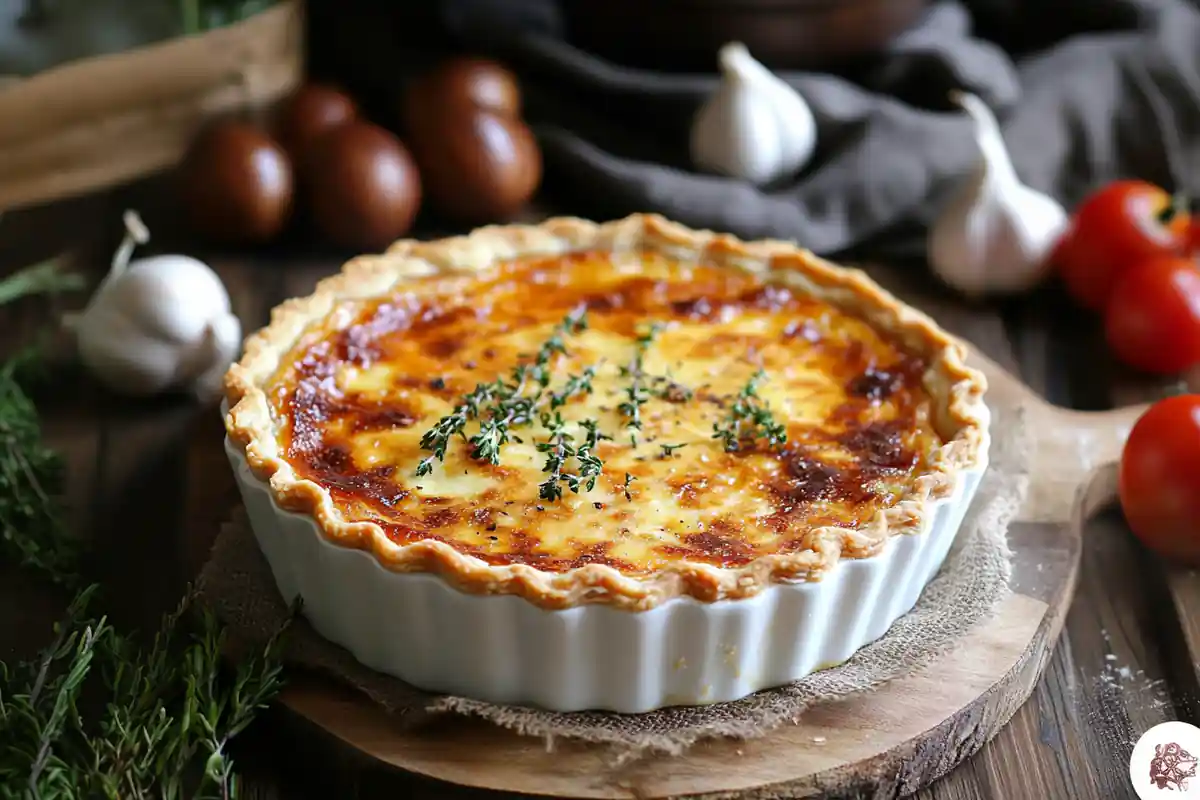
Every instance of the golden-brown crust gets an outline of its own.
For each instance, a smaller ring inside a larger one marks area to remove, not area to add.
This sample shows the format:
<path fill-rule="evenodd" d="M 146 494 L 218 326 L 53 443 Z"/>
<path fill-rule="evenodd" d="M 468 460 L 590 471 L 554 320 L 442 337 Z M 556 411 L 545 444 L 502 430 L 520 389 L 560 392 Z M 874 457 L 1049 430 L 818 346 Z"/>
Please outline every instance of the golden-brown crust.
<path fill-rule="evenodd" d="M 227 372 L 227 433 L 256 476 L 267 482 L 277 503 L 284 509 L 312 516 L 330 542 L 371 551 L 385 567 L 399 572 L 430 571 L 468 592 L 517 594 L 544 608 L 564 608 L 588 601 L 640 611 L 682 594 L 707 602 L 752 596 L 775 581 L 817 580 L 842 557 L 868 557 L 878 552 L 890 536 L 922 531 L 929 520 L 931 503 L 951 496 L 961 471 L 982 468 L 986 460 L 987 414 L 982 398 L 987 386 L 982 374 L 965 366 L 966 346 L 937 327 L 926 315 L 899 302 L 859 271 L 836 266 L 784 241 L 742 242 L 731 236 L 691 230 L 654 215 L 635 215 L 622 220 L 600 224 L 573 218 L 555 218 L 536 226 L 490 226 L 466 236 L 432 242 L 400 241 L 382 255 L 355 258 L 337 275 L 322 281 L 310 297 L 286 301 L 273 311 L 270 324 L 247 340 L 243 358 Z M 878 513 L 870 525 L 856 529 L 836 528 L 818 531 L 811 550 L 767 555 L 735 568 L 679 560 L 649 576 L 628 576 L 608 565 L 593 564 L 554 574 L 523 563 L 491 565 L 436 539 L 397 545 L 376 523 L 348 521 L 340 514 L 329 492 L 315 482 L 300 478 L 281 452 L 266 387 L 306 328 L 329 315 L 341 301 L 384 295 L 405 279 L 442 273 L 473 273 L 498 261 L 536 254 L 551 255 L 583 250 L 622 251 L 647 249 L 767 275 L 779 271 L 793 285 L 870 323 L 929 364 L 925 382 L 936 402 L 934 423 L 946 439 L 928 471 L 916 480 L 911 495 Z"/>

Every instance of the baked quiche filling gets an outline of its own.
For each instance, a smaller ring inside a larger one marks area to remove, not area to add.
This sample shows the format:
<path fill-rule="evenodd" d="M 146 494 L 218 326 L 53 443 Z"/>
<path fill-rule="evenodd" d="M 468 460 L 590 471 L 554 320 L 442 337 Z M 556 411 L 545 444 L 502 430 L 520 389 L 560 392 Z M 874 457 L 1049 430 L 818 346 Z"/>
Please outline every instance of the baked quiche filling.
<path fill-rule="evenodd" d="M 470 274 L 449 273 L 408 281 L 388 298 L 343 302 L 321 322 L 307 329 L 265 386 L 281 455 L 297 475 L 325 488 L 345 521 L 375 523 L 398 545 L 435 539 L 491 565 L 525 564 L 553 574 L 597 563 L 634 577 L 649 575 L 676 561 L 738 568 L 766 555 L 840 548 L 842 558 L 870 555 L 880 537 L 823 537 L 821 529 L 860 530 L 908 495 L 943 443 L 933 425 L 933 402 L 923 382 L 927 365 L 866 322 L 764 275 L 644 253 L 595 252 L 519 258 Z"/>

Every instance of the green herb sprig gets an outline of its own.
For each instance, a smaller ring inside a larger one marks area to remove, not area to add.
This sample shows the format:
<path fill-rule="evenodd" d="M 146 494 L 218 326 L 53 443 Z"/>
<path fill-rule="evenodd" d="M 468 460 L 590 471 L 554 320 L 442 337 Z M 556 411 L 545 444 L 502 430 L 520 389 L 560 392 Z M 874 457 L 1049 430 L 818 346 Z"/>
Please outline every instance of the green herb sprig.
<path fill-rule="evenodd" d="M 625 392 L 626 399 L 618 405 L 618 411 L 627 418 L 626 426 L 630 431 L 630 445 L 636 448 L 638 444 L 638 434 L 643 427 L 640 408 L 651 398 L 651 393 L 647 387 L 644 363 L 647 352 L 662 328 L 662 324 L 656 323 L 651 325 L 647 331 L 639 335 L 636 341 L 634 354 L 628 366 L 621 368 L 621 375 L 630 379 Z"/>
<path fill-rule="evenodd" d="M 567 354 L 565 337 L 587 329 L 586 308 L 582 307 L 566 316 L 539 349 L 532 363 L 519 365 L 514 368 L 508 381 L 501 379 L 490 383 L 480 384 L 462 400 L 452 413 L 442 418 L 422 436 L 421 448 L 432 453 L 419 462 L 415 472 L 418 477 L 431 474 L 435 460 L 444 462 L 447 447 L 452 437 L 459 436 L 469 441 L 473 458 L 499 465 L 501 448 L 509 441 L 512 429 L 535 422 L 539 406 L 547 402 L 552 409 L 560 408 L 574 395 L 593 392 L 594 367 L 589 367 L 578 376 L 569 376 L 563 388 L 556 392 L 548 392 L 552 377 L 552 361 L 557 354 Z M 480 420 L 479 432 L 469 437 L 464 433 L 470 420 Z"/>
<path fill-rule="evenodd" d="M 0 558 L 36 569 L 60 585 L 71 585 L 77 580 L 81 549 L 77 540 L 67 531 L 62 510 L 53 497 L 63 489 L 64 470 L 61 457 L 44 444 L 37 410 L 26 390 L 27 379 L 36 376 L 43 362 L 41 349 L 30 345 L 0 365 Z M 83 283 L 81 275 L 63 272 L 59 261 L 51 260 L 17 271 L 0 281 L 0 306 L 38 295 L 78 289 Z"/>
<path fill-rule="evenodd" d="M 0 798 L 225 798 L 235 796 L 237 783 L 227 751 L 230 741 L 245 729 L 282 687 L 279 634 L 258 653 L 241 661 L 233 675 L 223 674 L 221 660 L 226 636 L 211 612 L 200 613 L 198 628 L 181 635 L 193 598 L 191 594 L 167 617 L 150 647 L 140 647 L 110 626 L 106 619 L 87 612 L 96 590 L 93 586 L 77 595 L 53 642 L 37 661 L 0 669 Z M 104 701 L 98 713 L 86 714 L 92 688 L 103 688 Z"/>
<path fill-rule="evenodd" d="M 81 274 L 61 271 L 62 263 L 57 259 L 51 259 L 20 270 L 0 281 L 0 305 L 4 305 L 13 301 L 38 294 L 55 293 L 80 289 L 85 284 Z"/>
<path fill-rule="evenodd" d="M 759 384 L 767 378 L 765 371 L 760 369 L 745 384 L 734 401 L 725 420 L 714 424 L 712 438 L 722 440 L 726 452 L 738 452 L 745 444 L 765 439 L 770 446 L 781 446 L 787 442 L 786 428 L 776 421 L 768 406 L 758 395 Z"/>
<path fill-rule="evenodd" d="M 447 445 L 453 437 L 462 435 L 468 422 L 472 419 L 479 417 L 484 409 L 498 393 L 504 390 L 505 384 L 498 382 L 478 384 L 471 392 L 464 396 L 452 413 L 443 417 L 422 436 L 421 448 L 433 454 L 420 460 L 415 475 L 420 476 L 428 474 L 432 471 L 434 461 L 444 461 Z"/>
<path fill-rule="evenodd" d="M 550 432 L 548 440 L 537 444 L 537 450 L 548 455 L 542 471 L 549 475 L 539 487 L 539 498 L 552 502 L 563 497 L 562 484 L 566 483 L 570 491 L 577 494 L 582 489 L 591 492 L 603 468 L 603 463 L 593 452 L 601 439 L 609 438 L 599 432 L 597 424 L 594 420 L 584 420 L 579 423 L 586 433 L 584 442 L 576 447 L 573 437 L 567 432 L 567 424 L 559 414 L 543 418 L 543 424 Z M 576 473 L 563 472 L 570 458 L 575 458 L 579 468 Z"/>

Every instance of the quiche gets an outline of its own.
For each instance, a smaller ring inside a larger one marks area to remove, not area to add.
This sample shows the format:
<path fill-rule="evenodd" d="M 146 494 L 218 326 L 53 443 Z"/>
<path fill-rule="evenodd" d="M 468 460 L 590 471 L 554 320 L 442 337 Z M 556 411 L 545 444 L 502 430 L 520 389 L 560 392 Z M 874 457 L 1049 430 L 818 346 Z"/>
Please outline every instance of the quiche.
<path fill-rule="evenodd" d="M 787 242 L 752 242 L 686 228 L 651 214 L 603 224 L 561 217 L 533 226 L 496 226 L 437 242 L 400 241 L 382 255 L 357 258 L 306 298 L 287 301 L 273 312 L 269 326 L 247 339 L 243 358 L 228 371 L 226 427 L 231 448 L 281 511 L 311 520 L 326 544 L 366 552 L 386 573 L 431 575 L 466 595 L 514 595 L 545 611 L 597 604 L 642 613 L 682 597 L 703 604 L 750 599 L 772 586 L 820 582 L 843 562 L 875 559 L 894 538 L 923 535 L 938 503 L 954 496 L 963 473 L 983 469 L 988 441 L 984 376 L 965 365 L 965 346 L 854 270 L 834 266 Z"/>

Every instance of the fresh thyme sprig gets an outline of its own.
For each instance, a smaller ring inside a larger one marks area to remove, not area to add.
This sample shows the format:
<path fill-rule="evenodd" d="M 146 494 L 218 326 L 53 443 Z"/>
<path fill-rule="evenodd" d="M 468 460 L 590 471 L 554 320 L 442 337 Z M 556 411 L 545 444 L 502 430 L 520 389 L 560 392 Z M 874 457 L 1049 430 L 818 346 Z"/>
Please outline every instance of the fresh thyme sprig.
<path fill-rule="evenodd" d="M 760 368 L 749 380 L 740 391 L 724 421 L 714 424 L 712 438 L 722 440 L 726 452 L 736 452 L 747 442 L 764 439 L 772 446 L 784 445 L 787 440 L 786 428 L 775 420 L 768 406 L 758 395 L 759 384 L 766 379 L 766 372 Z"/>
<path fill-rule="evenodd" d="M 638 442 L 637 435 L 642 429 L 641 407 L 650 399 L 651 394 L 645 385 L 646 377 L 644 369 L 644 363 L 647 352 L 662 328 L 661 324 L 653 323 L 647 331 L 639 335 L 636 341 L 634 354 L 628 366 L 620 368 L 622 376 L 629 378 L 629 383 L 625 390 L 626 399 L 618 405 L 618 411 L 627 418 L 626 426 L 630 431 L 630 439 L 632 447 L 637 447 Z"/>
<path fill-rule="evenodd" d="M 580 394 L 591 394 L 593 390 L 592 382 L 598 369 L 594 366 L 588 366 L 578 375 L 570 375 L 560 391 L 550 393 L 550 410 L 556 410 L 562 407 L 573 397 Z"/>
<path fill-rule="evenodd" d="M 534 422 L 536 409 L 543 401 L 552 378 L 551 364 L 555 355 L 566 354 L 565 336 L 587 329 L 586 307 L 580 307 L 566 316 L 540 348 L 531 364 L 522 364 L 514 368 L 508 382 L 502 379 L 479 385 L 470 393 L 464 396 L 452 413 L 443 417 L 423 435 L 420 448 L 432 454 L 421 459 L 416 469 L 418 478 L 431 473 L 435 461 L 444 461 L 447 447 L 452 437 L 461 436 L 469 442 L 473 458 L 499 464 L 500 448 L 509 441 L 511 429 Z M 591 393 L 595 367 L 588 367 L 580 376 L 570 376 L 562 390 L 549 394 L 551 408 L 562 407 L 574 394 Z M 466 425 L 473 419 L 480 419 L 480 430 L 468 439 L 465 433 Z"/>
<path fill-rule="evenodd" d="M 603 469 L 603 463 L 593 452 L 601 439 L 608 438 L 599 432 L 597 423 L 593 420 L 584 420 L 579 423 L 586 433 L 585 441 L 577 447 L 567 429 L 567 424 L 560 414 L 544 415 L 543 424 L 550 432 L 548 441 L 537 443 L 537 450 L 548 454 L 543 470 L 548 476 L 539 487 L 539 497 L 550 502 L 562 498 L 562 484 L 566 483 L 572 493 L 580 493 L 581 486 L 586 491 L 591 491 Z M 576 473 L 563 472 L 570 458 L 575 458 L 579 467 Z"/>
<path fill-rule="evenodd" d="M 466 395 L 452 413 L 443 417 L 422 436 L 421 445 L 423 450 L 431 451 L 432 455 L 424 458 L 420 461 L 416 470 L 416 476 L 428 475 L 432 470 L 434 461 L 444 461 L 446 449 L 449 442 L 455 435 L 462 435 L 469 420 L 479 417 L 482 411 L 495 396 L 505 388 L 503 382 L 479 383 L 474 390 Z"/>

